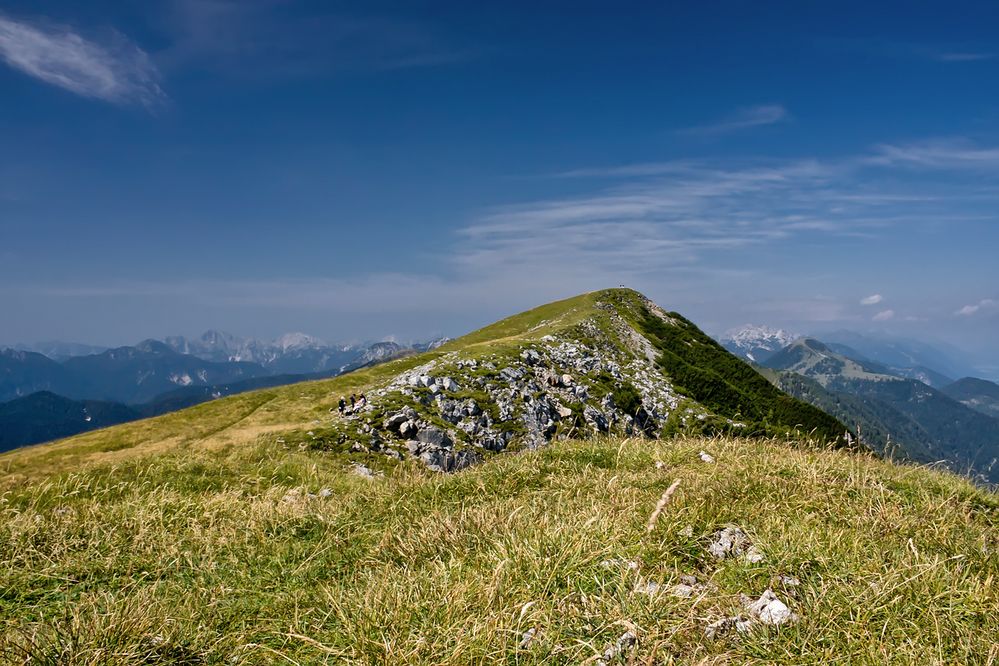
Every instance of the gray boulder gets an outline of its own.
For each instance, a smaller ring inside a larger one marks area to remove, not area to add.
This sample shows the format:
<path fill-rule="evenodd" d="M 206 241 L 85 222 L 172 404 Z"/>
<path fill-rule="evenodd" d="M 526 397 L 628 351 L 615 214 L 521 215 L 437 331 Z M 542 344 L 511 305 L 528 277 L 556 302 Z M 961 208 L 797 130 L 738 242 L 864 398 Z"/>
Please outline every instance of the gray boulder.
<path fill-rule="evenodd" d="M 435 426 L 429 426 L 419 430 L 417 434 L 417 440 L 423 443 L 435 446 L 449 448 L 453 446 L 453 441 L 445 431 Z"/>
<path fill-rule="evenodd" d="M 607 420 L 603 413 L 591 406 L 587 405 L 583 411 L 583 415 L 586 422 L 599 432 L 607 432 L 609 428 L 609 425 Z"/>

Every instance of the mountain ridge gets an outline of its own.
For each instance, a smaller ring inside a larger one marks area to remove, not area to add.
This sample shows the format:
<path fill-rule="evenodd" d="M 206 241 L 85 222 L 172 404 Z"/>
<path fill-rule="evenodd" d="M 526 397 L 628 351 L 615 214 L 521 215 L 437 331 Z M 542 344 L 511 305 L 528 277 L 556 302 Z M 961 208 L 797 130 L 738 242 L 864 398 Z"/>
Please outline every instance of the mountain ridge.
<path fill-rule="evenodd" d="M 847 427 L 821 411 L 788 397 L 676 313 L 669 313 L 634 291 L 607 289 L 552 303 L 508 318 L 426 352 L 327 380 L 252 392 L 155 419 L 150 424 L 184 421 L 202 409 L 215 412 L 249 401 L 279 398 L 288 410 L 266 412 L 288 427 L 284 440 L 340 452 L 356 446 L 362 454 L 376 453 L 395 458 L 414 456 L 446 469 L 456 466 L 462 450 L 464 460 L 475 461 L 499 451 L 534 447 L 571 433 L 670 434 L 676 432 L 731 433 L 748 435 L 809 433 L 828 441 L 839 441 Z M 336 411 L 338 397 L 364 391 L 368 397 L 364 408 L 341 418 Z M 151 437 L 149 430 L 128 424 L 107 430 L 106 437 L 115 441 L 122 432 L 135 445 Z M 317 395 L 309 405 L 298 405 L 293 394 Z M 402 437 L 398 427 L 412 421 Z M 115 450 L 129 449 L 117 441 Z"/>

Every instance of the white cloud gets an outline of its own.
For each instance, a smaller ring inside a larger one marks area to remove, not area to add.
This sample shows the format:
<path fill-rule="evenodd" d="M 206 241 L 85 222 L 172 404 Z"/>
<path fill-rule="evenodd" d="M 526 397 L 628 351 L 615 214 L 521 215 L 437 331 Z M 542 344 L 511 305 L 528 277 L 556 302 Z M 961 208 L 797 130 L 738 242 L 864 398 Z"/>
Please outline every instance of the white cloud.
<path fill-rule="evenodd" d="M 901 166 L 930 169 L 994 169 L 999 166 L 999 147 L 982 147 L 962 138 L 957 138 L 895 145 L 883 144 L 876 147 L 875 154 L 866 160 L 871 164 L 885 166 Z"/>
<path fill-rule="evenodd" d="M 158 84 L 159 74 L 146 53 L 123 37 L 115 34 L 103 44 L 88 40 L 69 28 L 61 26 L 34 24 L 13 20 L 0 14 L 0 58 L 11 67 L 40 80 L 82 96 L 120 104 L 137 103 L 151 107 L 165 98 Z"/>
<path fill-rule="evenodd" d="M 971 316 L 976 314 L 983 310 L 988 310 L 999 306 L 999 302 L 992 299 L 983 299 L 976 303 L 964 306 L 955 312 L 955 315 L 962 316 Z"/>
<path fill-rule="evenodd" d="M 920 187 L 916 191 L 898 190 L 898 183 L 887 184 L 861 159 L 848 158 L 840 161 L 780 160 L 673 161 L 579 169 L 557 173 L 557 178 L 587 178 L 596 182 L 579 193 L 555 196 L 498 208 L 478 218 L 459 231 L 458 263 L 481 269 L 561 263 L 571 266 L 588 265 L 638 274 L 665 273 L 742 247 L 767 245 L 799 238 L 814 240 L 822 236 L 869 238 L 894 225 L 936 223 L 942 210 L 954 222 L 970 199 L 953 192 Z"/>
<path fill-rule="evenodd" d="M 717 135 L 761 126 L 774 124 L 788 119 L 789 115 L 784 106 L 777 104 L 761 105 L 741 109 L 736 113 L 720 122 L 692 127 L 681 130 L 684 134 L 707 135 Z"/>
<path fill-rule="evenodd" d="M 894 310 L 888 309 L 879 312 L 872 317 L 872 321 L 887 321 L 892 319 L 896 316 Z"/>
<path fill-rule="evenodd" d="M 878 294 L 874 294 L 872 295 L 861 299 L 860 304 L 864 306 L 868 306 L 875 305 L 881 303 L 883 299 L 882 295 Z"/>

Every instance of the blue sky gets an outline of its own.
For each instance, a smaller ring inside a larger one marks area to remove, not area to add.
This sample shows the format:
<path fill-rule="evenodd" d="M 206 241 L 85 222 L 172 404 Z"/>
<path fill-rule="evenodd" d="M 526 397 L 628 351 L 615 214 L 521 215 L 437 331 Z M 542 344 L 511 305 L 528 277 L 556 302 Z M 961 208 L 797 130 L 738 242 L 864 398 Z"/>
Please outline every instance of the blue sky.
<path fill-rule="evenodd" d="M 749 322 L 787 326 L 799 331 L 846 328 L 949 341 L 995 363 L 999 321 L 999 6 L 994 3 L 721 2 L 717 3 L 355 3 L 231 0 L 49 2 L 0 0 L 0 342 L 57 338 L 111 344 L 215 328 L 264 337 L 299 329 L 331 340 L 457 334 L 533 304 L 605 286 L 630 285 L 715 333 Z"/>

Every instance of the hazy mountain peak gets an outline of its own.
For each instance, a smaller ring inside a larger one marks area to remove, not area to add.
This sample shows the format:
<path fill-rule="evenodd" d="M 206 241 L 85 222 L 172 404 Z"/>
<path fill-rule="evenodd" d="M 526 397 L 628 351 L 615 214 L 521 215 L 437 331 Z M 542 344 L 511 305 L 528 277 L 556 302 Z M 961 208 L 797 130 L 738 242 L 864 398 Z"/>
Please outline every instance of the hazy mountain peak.
<path fill-rule="evenodd" d="M 317 349 L 327 347 L 327 343 L 316 337 L 300 332 L 290 332 L 279 337 L 274 341 L 274 345 L 285 351 L 296 349 Z"/>
<path fill-rule="evenodd" d="M 754 362 L 760 363 L 796 340 L 800 336 L 784 329 L 758 325 L 748 324 L 744 326 L 729 330 L 722 336 L 721 341 L 724 346 L 736 355 Z"/>

